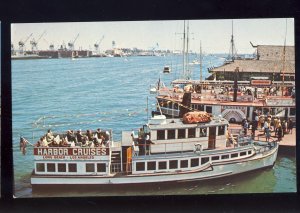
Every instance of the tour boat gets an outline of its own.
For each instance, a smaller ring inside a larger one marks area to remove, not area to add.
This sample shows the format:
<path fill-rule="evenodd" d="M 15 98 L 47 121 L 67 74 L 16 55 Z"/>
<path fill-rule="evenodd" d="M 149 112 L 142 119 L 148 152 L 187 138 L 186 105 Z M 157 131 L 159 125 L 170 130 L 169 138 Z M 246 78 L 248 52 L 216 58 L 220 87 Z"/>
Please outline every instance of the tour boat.
<path fill-rule="evenodd" d="M 34 147 L 34 169 L 31 176 L 31 182 L 33 189 L 45 186 L 90 185 L 100 186 L 145 184 L 150 183 L 155 184 L 164 183 L 198 181 L 229 176 L 273 166 L 277 156 L 278 148 L 278 142 L 254 141 L 250 138 L 238 136 L 235 140 L 228 132 L 228 121 L 220 117 L 213 117 L 208 113 L 205 120 L 196 121 L 202 116 L 190 117 L 189 112 L 184 114 L 184 118 L 167 118 L 163 115 L 155 115 L 138 131 L 123 131 L 121 141 L 112 141 L 112 130 L 103 144 L 98 146 L 90 141 L 84 147 L 80 144 L 72 142 L 72 146 L 62 147 L 49 147 L 38 146 Z M 67 134 L 54 134 L 55 138 L 65 138 Z"/>

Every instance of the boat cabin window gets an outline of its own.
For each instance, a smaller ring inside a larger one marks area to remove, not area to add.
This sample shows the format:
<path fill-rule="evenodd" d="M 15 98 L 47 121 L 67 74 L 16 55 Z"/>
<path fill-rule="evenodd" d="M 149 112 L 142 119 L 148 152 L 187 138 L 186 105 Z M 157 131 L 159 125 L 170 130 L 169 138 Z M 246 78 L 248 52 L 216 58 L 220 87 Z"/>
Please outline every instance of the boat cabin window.
<path fill-rule="evenodd" d="M 58 172 L 66 172 L 66 164 L 64 163 L 59 163 L 57 164 L 58 168 Z"/>
<path fill-rule="evenodd" d="M 195 167 L 199 166 L 199 158 L 195 158 L 191 159 L 191 167 Z"/>
<path fill-rule="evenodd" d="M 201 165 L 207 163 L 209 161 L 209 157 L 205 157 L 201 158 Z"/>
<path fill-rule="evenodd" d="M 145 162 L 137 162 L 136 165 L 136 171 L 145 171 Z"/>
<path fill-rule="evenodd" d="M 204 105 L 198 105 L 198 110 L 203 111 L 204 111 Z"/>
<path fill-rule="evenodd" d="M 165 161 L 161 162 L 159 162 L 159 170 L 162 170 L 167 169 L 167 162 Z"/>
<path fill-rule="evenodd" d="M 150 133 L 150 130 L 148 126 L 147 125 L 143 125 L 143 130 L 145 134 Z"/>
<path fill-rule="evenodd" d="M 296 108 L 290 108 L 290 116 L 295 116 L 296 114 Z"/>
<path fill-rule="evenodd" d="M 98 163 L 97 166 L 97 172 L 106 172 L 106 164 L 104 163 Z"/>
<path fill-rule="evenodd" d="M 233 153 L 235 154 L 231 154 L 231 158 L 235 158 L 238 157 L 238 153 Z"/>
<path fill-rule="evenodd" d="M 53 163 L 47 163 L 47 172 L 55 172 L 55 164 Z"/>
<path fill-rule="evenodd" d="M 36 166 L 36 170 L 39 172 L 45 172 L 45 164 L 43 163 L 37 163 Z"/>
<path fill-rule="evenodd" d="M 147 170 L 156 170 L 156 162 L 154 161 L 150 161 L 152 162 L 147 162 Z"/>
<path fill-rule="evenodd" d="M 240 156 L 245 156 L 246 154 L 246 152 L 242 152 L 241 151 Z"/>
<path fill-rule="evenodd" d="M 200 128 L 200 137 L 207 137 L 207 128 Z"/>
<path fill-rule="evenodd" d="M 77 164 L 71 163 L 72 164 L 68 164 L 68 171 L 71 172 L 77 172 Z"/>
<path fill-rule="evenodd" d="M 249 155 L 253 153 L 252 152 L 251 150 L 249 151 L 248 152 Z"/>
<path fill-rule="evenodd" d="M 206 106 L 206 112 L 208 113 L 212 113 L 212 106 Z"/>
<path fill-rule="evenodd" d="M 92 163 L 87 163 L 86 166 L 86 172 L 95 172 L 95 165 Z"/>
<path fill-rule="evenodd" d="M 170 160 L 169 163 L 169 169 L 177 169 L 178 167 L 178 161 L 176 160 Z"/>
<path fill-rule="evenodd" d="M 195 128 L 191 128 L 189 129 L 188 130 L 188 138 L 195 138 L 196 134 L 196 129 Z"/>
<path fill-rule="evenodd" d="M 178 129 L 178 139 L 182 139 L 186 137 L 185 134 L 186 129 Z"/>
<path fill-rule="evenodd" d="M 213 156 L 212 159 L 212 161 L 219 160 L 221 158 L 218 156 Z"/>
<path fill-rule="evenodd" d="M 229 155 L 223 155 L 222 154 L 221 159 L 229 159 Z"/>
<path fill-rule="evenodd" d="M 165 130 L 157 130 L 157 140 L 165 140 Z"/>
<path fill-rule="evenodd" d="M 188 160 L 181 160 L 180 163 L 180 168 L 187 168 L 188 166 Z"/>
<path fill-rule="evenodd" d="M 175 139 L 175 129 L 172 129 L 167 131 L 168 133 L 167 138 L 170 139 Z"/>
<path fill-rule="evenodd" d="M 218 135 L 224 135 L 225 133 L 225 126 L 219 126 L 218 129 Z"/>

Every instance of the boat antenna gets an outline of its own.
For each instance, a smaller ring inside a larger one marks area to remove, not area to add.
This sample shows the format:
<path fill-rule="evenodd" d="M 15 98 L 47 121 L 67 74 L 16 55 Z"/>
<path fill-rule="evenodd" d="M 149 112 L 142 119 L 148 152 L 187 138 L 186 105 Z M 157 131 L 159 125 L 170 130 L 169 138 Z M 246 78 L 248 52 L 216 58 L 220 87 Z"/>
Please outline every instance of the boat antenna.
<path fill-rule="evenodd" d="M 284 92 L 284 88 L 285 72 L 285 68 L 286 62 L 285 64 L 286 60 L 285 62 L 286 58 L 286 44 L 287 28 L 287 20 L 286 18 L 286 22 L 285 37 L 283 51 L 283 63 L 282 78 L 282 90 L 281 88 L 282 92 L 282 96 L 285 94 L 283 94 Z"/>
<path fill-rule="evenodd" d="M 146 108 L 147 112 L 147 117 L 146 122 L 149 118 L 149 110 L 148 105 L 149 107 L 148 95 L 147 98 L 147 104 Z"/>
<path fill-rule="evenodd" d="M 202 68 L 202 52 L 201 39 L 200 42 L 200 82 L 201 82 L 200 86 L 201 84 L 200 89 L 201 94 L 202 92 L 202 87 L 203 83 L 202 85 L 203 78 L 202 73 L 203 75 L 202 71 L 203 73 Z"/>

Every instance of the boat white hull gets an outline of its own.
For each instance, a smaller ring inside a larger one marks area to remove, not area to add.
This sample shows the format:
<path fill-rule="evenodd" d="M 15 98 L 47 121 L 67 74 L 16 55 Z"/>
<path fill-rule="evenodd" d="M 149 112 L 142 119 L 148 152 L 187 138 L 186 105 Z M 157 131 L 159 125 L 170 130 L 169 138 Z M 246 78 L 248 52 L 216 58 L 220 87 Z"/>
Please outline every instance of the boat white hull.
<path fill-rule="evenodd" d="M 31 182 L 32 186 L 45 185 L 119 185 L 138 184 L 172 182 L 180 182 L 195 181 L 204 180 L 223 177 L 243 173 L 260 169 L 273 166 L 275 162 L 277 156 L 278 148 L 278 144 L 277 147 L 264 154 L 260 153 L 248 158 L 234 162 L 222 163 L 207 163 L 203 168 L 198 171 L 191 172 L 185 173 L 160 174 L 144 175 L 130 175 L 117 177 L 99 176 L 61 176 L 39 175 L 32 175 Z"/>

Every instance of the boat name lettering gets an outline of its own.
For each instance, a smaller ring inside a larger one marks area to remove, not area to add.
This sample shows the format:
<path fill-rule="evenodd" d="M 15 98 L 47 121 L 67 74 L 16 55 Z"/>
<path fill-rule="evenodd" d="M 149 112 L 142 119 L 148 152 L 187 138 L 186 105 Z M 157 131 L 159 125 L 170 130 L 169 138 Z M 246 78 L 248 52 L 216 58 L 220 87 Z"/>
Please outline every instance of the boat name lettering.
<path fill-rule="evenodd" d="M 46 158 L 52 156 L 99 156 L 108 155 L 108 150 L 105 148 L 35 148 L 34 151 L 34 155 L 38 155 L 43 156 Z"/>

